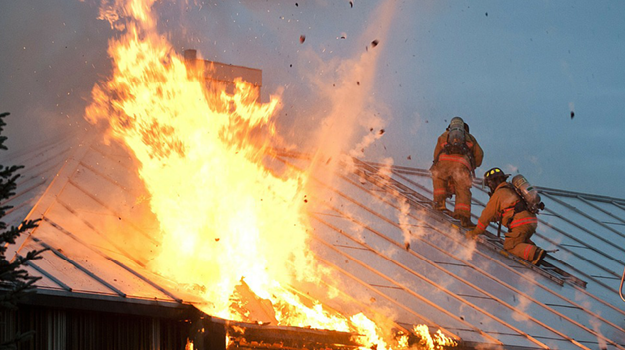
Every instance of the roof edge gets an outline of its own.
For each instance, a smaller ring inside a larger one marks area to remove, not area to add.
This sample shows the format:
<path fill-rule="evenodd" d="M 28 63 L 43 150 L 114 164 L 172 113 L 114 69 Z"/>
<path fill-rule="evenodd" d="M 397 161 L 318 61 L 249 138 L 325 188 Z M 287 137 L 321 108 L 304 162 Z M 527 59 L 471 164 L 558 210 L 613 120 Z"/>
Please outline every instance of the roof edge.
<path fill-rule="evenodd" d="M 37 288 L 23 296 L 20 300 L 19 304 L 48 307 L 112 313 L 173 319 L 188 319 L 195 318 L 204 314 L 191 304 L 174 302 L 165 300 L 130 298 L 122 298 L 118 296 L 76 292 L 70 292 L 59 290 Z"/>

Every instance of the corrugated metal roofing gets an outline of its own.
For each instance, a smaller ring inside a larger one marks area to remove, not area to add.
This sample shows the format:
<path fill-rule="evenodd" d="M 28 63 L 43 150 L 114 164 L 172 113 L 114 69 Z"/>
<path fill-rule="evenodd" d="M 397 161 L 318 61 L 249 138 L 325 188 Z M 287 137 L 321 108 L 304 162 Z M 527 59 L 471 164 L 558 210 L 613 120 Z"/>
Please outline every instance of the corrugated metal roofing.
<path fill-rule="evenodd" d="M 47 186 L 53 179 L 62 165 L 71 153 L 74 146 L 77 135 L 73 134 L 66 134 L 49 140 L 44 140 L 40 143 L 25 148 L 17 152 L 8 153 L 4 152 L 0 158 L 0 164 L 5 166 L 18 165 L 23 165 L 25 168 L 19 171 L 21 175 L 17 181 L 17 189 L 15 195 L 2 203 L 2 205 L 8 205 L 14 207 L 7 211 L 4 221 L 10 223 L 15 222 L 19 222 L 28 214 Z"/>
<path fill-rule="evenodd" d="M 503 346 L 507 348 L 625 349 L 625 304 L 617 294 L 625 255 L 625 200 L 559 190 L 539 188 L 547 209 L 540 215 L 539 229 L 533 240 L 541 247 L 557 251 L 545 259 L 553 269 L 535 267 L 504 253 L 495 224 L 477 244 L 466 239 L 453 220 L 430 209 L 431 181 L 427 170 L 402 167 L 389 167 L 355 160 L 355 170 L 337 172 L 331 182 L 325 177 L 314 178 L 317 191 L 308 195 L 311 205 L 310 216 L 314 227 L 311 247 L 319 263 L 331 268 L 338 279 L 325 282 L 343 298 L 330 298 L 310 291 L 305 284 L 293 286 L 304 295 L 311 293 L 326 305 L 347 314 L 363 311 L 392 318 L 398 327 L 410 329 L 412 325 L 421 324 L 440 329 L 469 346 Z M 43 165 L 44 160 L 63 166 L 52 183 L 35 181 L 32 185 L 20 184 L 13 205 L 22 209 L 10 219 L 20 221 L 36 203 L 30 218 L 43 217 L 41 225 L 15 247 L 20 255 L 32 249 L 50 246 L 43 259 L 30 263 L 29 271 L 32 275 L 44 277 L 38 282 L 39 293 L 53 293 L 84 298 L 105 298 L 126 303 L 151 301 L 156 304 L 176 306 L 197 301 L 168 280 L 149 271 L 145 266 L 150 254 L 138 254 L 131 248 L 139 242 L 144 246 L 157 248 L 158 240 L 149 236 L 143 228 L 156 222 L 141 196 L 144 192 L 141 182 L 135 177 L 133 160 L 121 147 L 87 139 L 67 153 L 61 144 L 43 147 L 48 153 L 39 153 L 41 161 L 25 164 L 24 158 L 16 157 L 13 162 L 27 165 L 22 172 L 25 179 L 35 179 L 56 167 Z M 309 163 L 307 156 L 283 152 L 275 161 L 277 165 L 305 169 Z M 488 199 L 486 192 L 474 185 L 473 212 L 476 220 Z M 104 229 L 118 236 L 104 235 Z"/>
<path fill-rule="evenodd" d="M 47 187 L 40 186 L 31 188 L 41 197 L 27 196 L 22 197 L 36 199 L 36 205 L 32 199 L 18 205 L 31 209 L 29 218 L 43 218 L 38 227 L 29 235 L 23 234 L 20 240 L 6 252 L 8 257 L 14 254 L 25 255 L 28 251 L 49 248 L 43 255 L 43 259 L 29 262 L 29 274 L 43 277 L 37 284 L 40 293 L 58 295 L 57 291 L 65 291 L 67 296 L 76 293 L 82 297 L 105 298 L 114 297 L 137 301 L 148 300 L 162 304 L 182 304 L 182 295 L 189 301 L 193 301 L 169 282 L 147 270 L 144 265 L 148 258 L 129 247 L 143 246 L 148 253 L 150 248 L 156 249 L 158 241 L 144 232 L 145 225 L 155 225 L 145 201 L 141 201 L 142 183 L 133 175 L 132 160 L 125 151 L 115 145 L 94 144 L 89 136 L 66 154 L 56 175 Z M 35 169 L 26 165 L 22 172 L 23 177 L 29 178 Z M 136 220 L 148 218 L 146 222 Z M 116 232 L 114 237 L 109 232 Z"/>
<path fill-rule="evenodd" d="M 618 295 L 625 245 L 618 245 L 623 236 L 613 222 L 622 212 L 624 200 L 541 188 L 546 208 L 545 213 L 539 216 L 540 222 L 538 232 L 533 238 L 537 245 L 549 250 L 560 249 L 545 260 L 569 274 L 564 276 L 544 268 L 537 268 L 501 253 L 501 240 L 496 238 L 497 226 L 491 225 L 490 232 L 494 233 L 477 245 L 477 250 L 468 258 L 463 257 L 462 248 L 470 245 L 457 230 L 431 223 L 432 219 L 444 219 L 442 215 L 430 211 L 431 183 L 428 171 L 398 167 L 393 167 L 391 179 L 375 179 L 380 165 L 360 163 L 365 179 L 381 183 L 391 191 L 395 190 L 412 203 L 411 220 L 416 225 L 421 225 L 421 233 L 417 242 L 411 243 L 410 255 L 420 255 L 433 271 L 418 279 L 428 279 L 428 284 L 435 284 L 434 293 L 445 293 L 456 305 L 441 302 L 436 304 L 445 308 L 452 318 L 460 318 L 479 330 L 471 330 L 474 334 L 458 334 L 466 341 L 477 340 L 477 332 L 493 335 L 504 344 L 526 347 L 576 348 L 581 347 L 597 348 L 605 344 L 618 348 L 624 347 L 624 305 Z M 479 187 L 474 187 L 473 213 L 479 215 L 488 199 L 486 192 Z M 396 230 L 394 243 L 401 243 L 400 227 L 388 224 L 386 228 L 374 229 L 388 238 L 391 232 Z M 602 215 L 591 210 L 603 207 Z M 427 296 L 430 301 L 441 298 Z M 419 210 L 427 210 L 424 216 Z M 373 209 L 378 214 L 383 210 Z M 351 181 L 358 188 L 359 183 Z"/>

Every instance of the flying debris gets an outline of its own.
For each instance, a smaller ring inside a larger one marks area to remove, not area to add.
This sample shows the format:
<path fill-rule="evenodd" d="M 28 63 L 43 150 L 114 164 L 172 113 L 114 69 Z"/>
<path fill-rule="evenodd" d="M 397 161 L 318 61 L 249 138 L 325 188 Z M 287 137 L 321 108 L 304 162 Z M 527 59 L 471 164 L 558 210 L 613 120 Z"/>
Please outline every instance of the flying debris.
<path fill-rule="evenodd" d="M 297 8 L 299 6 L 297 2 L 296 1 L 295 5 Z"/>
<path fill-rule="evenodd" d="M 300 43 L 304 43 L 304 42 L 306 38 L 306 36 L 304 35 L 300 35 Z"/>
<path fill-rule="evenodd" d="M 485 16 L 488 17 L 488 12 L 487 13 L 486 11 Z"/>
<path fill-rule="evenodd" d="M 351 9 L 352 7 L 353 9 L 353 1 L 349 1 Z"/>
<path fill-rule="evenodd" d="M 574 111 L 571 111 L 570 114 L 570 118 L 573 119 L 575 115 Z"/>
<path fill-rule="evenodd" d="M 372 48 L 376 47 L 379 43 L 379 40 L 375 39 L 377 40 L 373 40 L 371 43 Z"/>
<path fill-rule="evenodd" d="M 409 156 L 408 154 L 407 159 L 407 160 L 411 160 L 412 159 L 410 154 Z"/>
<path fill-rule="evenodd" d="M 379 135 L 383 135 L 385 131 L 385 129 L 381 129 L 379 132 Z"/>

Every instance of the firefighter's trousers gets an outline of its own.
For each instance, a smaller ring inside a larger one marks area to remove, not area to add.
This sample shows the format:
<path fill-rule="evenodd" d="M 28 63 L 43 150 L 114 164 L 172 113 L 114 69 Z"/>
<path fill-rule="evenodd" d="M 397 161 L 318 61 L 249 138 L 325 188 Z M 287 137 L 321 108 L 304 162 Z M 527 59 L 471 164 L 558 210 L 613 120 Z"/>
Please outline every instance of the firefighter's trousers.
<path fill-rule="evenodd" d="M 434 192 L 433 199 L 436 202 L 444 202 L 447 197 L 455 194 L 455 201 L 454 214 L 459 217 L 463 217 L 470 218 L 471 214 L 471 193 L 472 179 L 471 174 L 467 167 L 463 164 L 458 162 L 444 161 L 439 161 L 432 169 L 433 191 Z M 454 185 L 455 193 L 448 193 L 449 181 L 453 181 Z"/>
<path fill-rule="evenodd" d="M 505 234 L 504 249 L 514 255 L 525 260 L 532 261 L 536 257 L 537 247 L 531 240 L 532 235 L 536 232 L 537 226 L 536 222 L 515 227 Z"/>

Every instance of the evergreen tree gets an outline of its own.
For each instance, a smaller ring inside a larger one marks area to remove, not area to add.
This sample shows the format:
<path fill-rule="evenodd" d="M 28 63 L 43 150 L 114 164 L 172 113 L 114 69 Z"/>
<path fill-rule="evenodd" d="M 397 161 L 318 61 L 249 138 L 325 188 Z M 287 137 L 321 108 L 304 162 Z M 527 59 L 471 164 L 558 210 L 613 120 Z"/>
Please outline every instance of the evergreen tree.
<path fill-rule="evenodd" d="M 27 271 L 23 268 L 28 261 L 40 259 L 40 254 L 46 249 L 29 251 L 25 256 L 18 256 L 10 262 L 5 255 L 6 251 L 9 244 L 15 244 L 17 238 L 26 231 L 37 227 L 39 219 L 22 221 L 19 225 L 10 227 L 2 220 L 12 206 L 0 204 L 0 314 L 17 309 L 17 304 L 21 296 L 33 289 L 33 284 L 42 277 L 29 276 Z M 15 194 L 17 186 L 16 181 L 20 175 L 16 172 L 24 167 L 15 165 L 9 166 L 0 165 L 0 203 L 4 202 Z M 19 343 L 31 336 L 34 332 L 30 331 L 20 334 L 16 334 L 14 338 L 0 344 L 0 349 L 16 349 Z M 4 143 L 8 138 L 2 134 L 6 125 L 4 119 L 10 113 L 0 113 L 0 150 L 8 150 Z"/>

